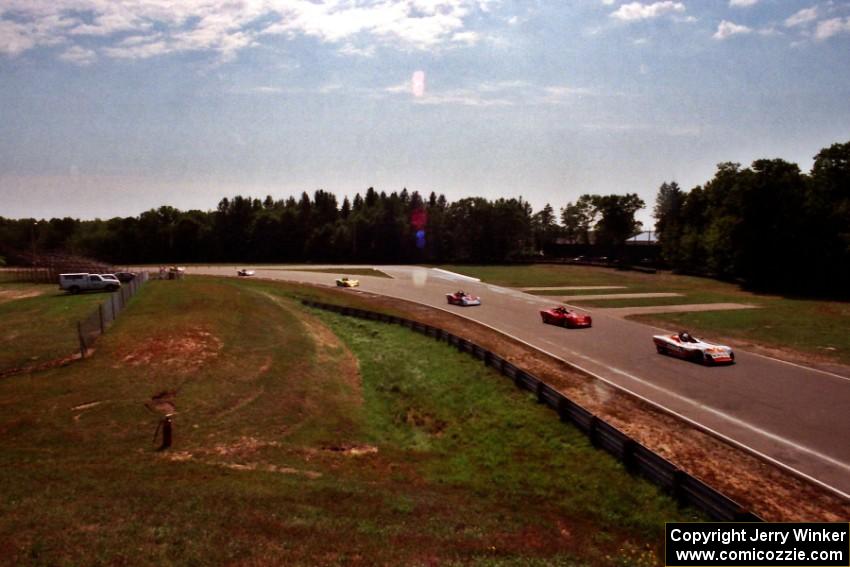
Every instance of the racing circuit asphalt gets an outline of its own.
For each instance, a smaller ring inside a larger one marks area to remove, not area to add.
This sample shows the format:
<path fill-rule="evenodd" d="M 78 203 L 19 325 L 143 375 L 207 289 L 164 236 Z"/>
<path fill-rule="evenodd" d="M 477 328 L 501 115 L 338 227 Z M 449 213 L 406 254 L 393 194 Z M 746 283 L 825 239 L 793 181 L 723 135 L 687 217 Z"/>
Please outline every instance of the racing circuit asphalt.
<path fill-rule="evenodd" d="M 393 278 L 359 276 L 362 290 L 443 309 L 491 327 L 557 357 L 638 396 L 775 463 L 850 499 L 850 378 L 738 350 L 735 366 L 709 367 L 657 354 L 650 336 L 663 330 L 604 314 L 602 310 L 578 309 L 593 314 L 593 328 L 571 330 L 542 324 L 538 310 L 556 303 L 550 298 L 535 296 L 440 270 L 411 266 L 351 266 L 347 268 L 376 268 Z M 241 267 L 256 270 L 256 277 L 333 286 L 336 274 L 289 270 L 275 266 Z M 481 307 L 448 306 L 444 294 L 461 289 L 483 298 Z M 191 274 L 235 276 L 237 267 L 221 266 L 194 266 L 186 269 Z M 345 266 L 307 266 L 303 269 L 335 268 L 345 272 Z"/>

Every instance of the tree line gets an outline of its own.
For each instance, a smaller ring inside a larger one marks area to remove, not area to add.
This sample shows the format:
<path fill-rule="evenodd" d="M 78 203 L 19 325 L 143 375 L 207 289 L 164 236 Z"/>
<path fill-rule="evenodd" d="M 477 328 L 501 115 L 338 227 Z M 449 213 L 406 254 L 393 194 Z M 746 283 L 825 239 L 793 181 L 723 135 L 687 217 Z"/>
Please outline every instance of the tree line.
<path fill-rule="evenodd" d="M 214 211 L 180 210 L 166 205 L 132 217 L 84 221 L 67 218 L 45 220 L 0 218 L 0 254 L 11 263 L 38 260 L 39 252 L 60 251 L 116 264 L 214 262 L 306 262 L 429 263 L 446 262 L 500 263 L 569 253 L 571 244 L 614 258 L 623 255 L 626 240 L 643 228 L 634 216 L 645 204 L 637 194 L 584 195 L 562 207 L 559 215 L 549 203 L 536 213 L 522 197 L 490 200 L 473 196 L 452 202 L 432 192 L 425 198 L 416 191 L 382 192 L 370 189 L 340 203 L 334 194 L 321 190 L 281 199 L 236 196 L 222 199 Z M 850 146 L 849 142 L 822 149 L 815 157 L 811 173 L 803 174 L 797 165 L 780 159 L 759 159 L 746 169 L 735 163 L 721 163 L 710 181 L 685 192 L 676 182 L 665 182 L 659 189 L 654 209 L 655 225 L 663 261 L 673 269 L 738 280 L 753 288 L 808 294 L 850 294 Z"/>
<path fill-rule="evenodd" d="M 751 288 L 792 293 L 850 296 L 850 142 L 833 144 L 817 153 L 810 174 L 803 174 L 797 165 L 780 159 L 759 159 L 744 169 L 737 163 L 720 163 L 712 180 L 685 193 L 676 182 L 664 182 L 658 192 L 654 212 L 662 257 L 671 267 L 685 271 L 710 274 L 739 280 Z"/>
<path fill-rule="evenodd" d="M 140 216 L 85 221 L 69 218 L 44 220 L 0 218 L 0 254 L 38 258 L 39 252 L 59 250 L 116 264 L 212 262 L 364 262 L 375 263 L 466 262 L 496 263 L 533 257 L 555 245 L 564 232 L 550 204 L 536 213 L 523 197 L 490 200 L 475 196 L 451 202 L 433 192 L 425 199 L 417 191 L 379 192 L 370 187 L 365 193 L 339 202 L 335 195 L 323 190 L 284 199 L 243 197 L 223 198 L 214 211 L 181 211 L 168 205 L 144 212 Z M 639 224 L 634 221 L 635 208 L 624 215 L 615 205 L 622 196 L 583 196 L 580 231 L 605 233 L 608 242 L 622 244 Z"/>

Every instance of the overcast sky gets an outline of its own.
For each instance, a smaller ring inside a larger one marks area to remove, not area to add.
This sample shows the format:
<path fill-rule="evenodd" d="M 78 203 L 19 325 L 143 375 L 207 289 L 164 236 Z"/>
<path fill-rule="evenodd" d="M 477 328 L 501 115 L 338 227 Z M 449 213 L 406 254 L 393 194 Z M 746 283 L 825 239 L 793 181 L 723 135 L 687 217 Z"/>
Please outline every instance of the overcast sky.
<path fill-rule="evenodd" d="M 454 200 L 464 196 L 525 196 L 537 209 L 547 202 L 558 208 L 583 193 L 638 192 L 647 202 L 646 221 L 660 183 L 675 179 L 687 189 L 710 179 L 718 162 L 781 156 L 809 170 L 812 156 L 825 145 L 850 140 L 850 1 L 744 0 L 700 0 L 624 2 L 619 0 L 230 0 L 0 0 L 0 217 L 76 216 L 86 218 L 134 215 L 161 204 L 212 210 L 220 198 L 237 194 L 281 197 L 322 188 L 343 196 L 367 189 L 437 191 Z"/>

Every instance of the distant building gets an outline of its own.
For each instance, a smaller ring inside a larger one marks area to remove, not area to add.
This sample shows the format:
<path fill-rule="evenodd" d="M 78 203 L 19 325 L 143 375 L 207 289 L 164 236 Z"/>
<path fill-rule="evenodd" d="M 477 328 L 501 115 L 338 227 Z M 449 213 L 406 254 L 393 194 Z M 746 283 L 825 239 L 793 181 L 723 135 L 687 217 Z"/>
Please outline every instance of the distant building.
<path fill-rule="evenodd" d="M 650 230 L 648 231 L 643 231 L 631 238 L 627 240 L 626 245 L 655 245 L 658 243 L 657 239 L 657 235 L 655 231 Z"/>

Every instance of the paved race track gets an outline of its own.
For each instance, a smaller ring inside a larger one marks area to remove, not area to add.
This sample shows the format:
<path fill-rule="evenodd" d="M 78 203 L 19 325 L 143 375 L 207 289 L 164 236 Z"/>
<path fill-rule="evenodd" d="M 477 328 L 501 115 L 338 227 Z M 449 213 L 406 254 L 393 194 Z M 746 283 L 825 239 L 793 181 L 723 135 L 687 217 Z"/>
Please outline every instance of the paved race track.
<path fill-rule="evenodd" d="M 850 378 L 796 365 L 747 352 L 736 351 L 737 365 L 722 367 L 707 367 L 657 354 L 650 338 L 661 330 L 604 314 L 601 310 L 586 309 L 594 316 L 592 329 L 570 330 L 541 324 L 539 308 L 554 305 L 552 298 L 534 296 L 439 270 L 407 266 L 375 266 L 394 279 L 359 276 L 364 291 L 396 297 L 444 309 L 495 328 L 574 365 L 681 416 L 741 446 L 850 498 Z M 290 270 L 268 266 L 238 266 L 256 270 L 256 277 L 332 285 L 338 275 Z M 482 307 L 454 307 L 446 304 L 445 294 L 460 289 L 482 297 Z M 236 267 L 194 267 L 187 268 L 188 273 L 235 276 Z"/>

